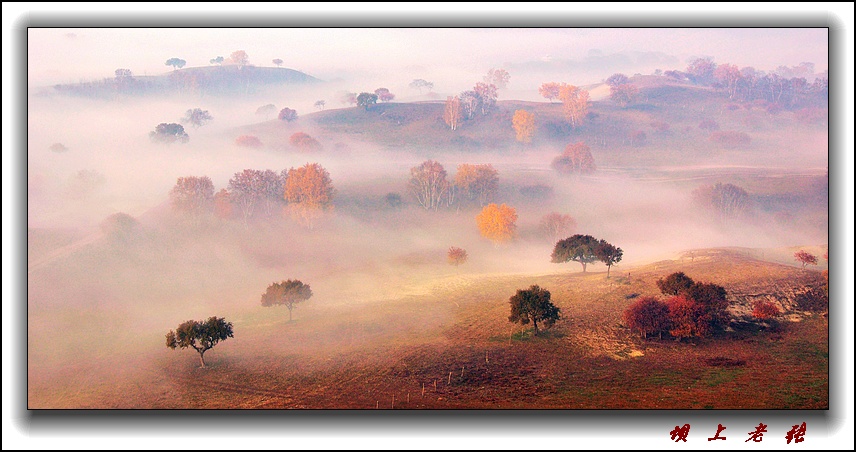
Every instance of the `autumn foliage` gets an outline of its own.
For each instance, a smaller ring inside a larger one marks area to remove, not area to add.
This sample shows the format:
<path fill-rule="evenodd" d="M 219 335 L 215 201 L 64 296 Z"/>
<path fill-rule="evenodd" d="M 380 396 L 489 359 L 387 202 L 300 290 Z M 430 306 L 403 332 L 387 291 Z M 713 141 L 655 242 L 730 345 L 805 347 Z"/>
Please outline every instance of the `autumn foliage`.
<path fill-rule="evenodd" d="M 451 265 L 457 266 L 466 262 L 468 258 L 467 252 L 462 248 L 451 246 L 448 251 L 447 256 L 448 263 Z"/>
<path fill-rule="evenodd" d="M 573 128 L 580 126 L 588 111 L 589 97 L 588 91 L 582 89 L 572 85 L 562 84 L 559 90 L 559 98 L 562 102 L 564 115 Z"/>
<path fill-rule="evenodd" d="M 482 211 L 477 215 L 476 220 L 481 235 L 497 244 L 509 241 L 514 237 L 516 229 L 516 221 L 518 217 L 515 209 L 505 204 L 498 205 L 493 203 L 484 207 Z"/>
<path fill-rule="evenodd" d="M 818 265 L 818 260 L 816 256 L 803 250 L 800 250 L 794 254 L 795 259 L 802 264 L 802 268 L 805 269 L 806 265 Z"/>
<path fill-rule="evenodd" d="M 292 321 L 292 311 L 296 304 L 307 300 L 313 295 L 310 286 L 298 280 L 292 280 L 290 279 L 279 283 L 271 283 L 261 298 L 261 305 L 265 307 L 269 307 L 277 305 L 283 305 L 287 307 L 289 311 L 289 321 Z"/>
<path fill-rule="evenodd" d="M 530 143 L 534 135 L 535 131 L 534 114 L 526 111 L 527 110 L 516 110 L 512 119 L 513 126 L 516 132 L 516 140 L 523 143 Z"/>
<path fill-rule="evenodd" d="M 411 178 L 409 184 L 409 189 L 420 205 L 427 210 L 438 210 L 442 200 L 449 189 L 449 184 L 446 178 L 447 173 L 441 164 L 433 160 L 427 160 L 418 166 L 411 168 Z"/>
<path fill-rule="evenodd" d="M 667 304 L 654 297 L 641 297 L 623 313 L 623 318 L 625 323 L 628 328 L 639 333 L 644 339 L 649 335 L 656 334 L 662 337 L 662 334 L 669 331 L 670 327 L 669 314 L 669 308 Z"/>
<path fill-rule="evenodd" d="M 309 163 L 299 168 L 292 168 L 288 170 L 284 190 L 284 198 L 287 202 L 313 208 L 320 208 L 328 206 L 331 202 L 335 193 L 329 173 L 319 163 Z"/>
<path fill-rule="evenodd" d="M 596 171 L 596 166 L 589 147 L 582 142 L 568 144 L 562 154 L 553 160 L 551 167 L 557 171 L 564 174 L 581 173 L 590 173 Z"/>
<path fill-rule="evenodd" d="M 543 97 L 547 99 L 552 103 L 552 100 L 559 98 L 559 94 L 561 86 L 559 83 L 551 82 L 542 84 L 539 88 L 539 94 Z"/>
<path fill-rule="evenodd" d="M 289 141 L 291 145 L 301 150 L 306 151 L 318 150 L 321 146 L 319 142 L 314 138 L 307 134 L 303 132 L 296 132 L 290 136 Z"/>
<path fill-rule="evenodd" d="M 758 300 L 753 303 L 753 308 L 752 315 L 759 319 L 766 319 L 775 317 L 780 315 L 780 311 L 777 306 L 773 303 L 769 301 L 762 300 Z"/>
<path fill-rule="evenodd" d="M 669 332 L 672 336 L 678 339 L 688 337 L 703 337 L 710 333 L 710 326 L 705 313 L 705 307 L 700 303 L 684 295 L 678 295 L 670 298 L 666 301 L 668 307 L 671 324 Z"/>
<path fill-rule="evenodd" d="M 257 148 L 262 147 L 262 142 L 258 137 L 251 135 L 241 135 L 235 139 L 235 144 L 242 147 Z"/>
<path fill-rule="evenodd" d="M 498 189 L 498 172 L 491 164 L 462 164 L 458 166 L 454 181 L 455 186 L 467 200 L 477 203 L 481 207 L 494 197 Z"/>
<path fill-rule="evenodd" d="M 445 105 L 443 118 L 445 122 L 450 128 L 453 131 L 457 129 L 462 119 L 462 112 L 460 99 L 456 95 L 455 97 L 449 96 L 446 101 Z"/>

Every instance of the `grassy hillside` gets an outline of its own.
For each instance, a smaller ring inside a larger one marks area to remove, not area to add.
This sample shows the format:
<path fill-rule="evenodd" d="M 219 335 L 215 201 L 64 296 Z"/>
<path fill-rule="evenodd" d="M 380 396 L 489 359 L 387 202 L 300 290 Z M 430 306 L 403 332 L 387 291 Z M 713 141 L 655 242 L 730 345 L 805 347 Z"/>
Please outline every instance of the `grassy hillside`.
<path fill-rule="evenodd" d="M 144 306 L 126 306 L 124 320 L 106 321 L 109 315 L 86 306 L 55 310 L 50 316 L 40 309 L 30 310 L 29 323 L 35 330 L 58 322 L 72 341 L 59 347 L 39 347 L 46 338 L 30 337 L 34 352 L 29 355 L 29 407 L 190 408 L 423 408 L 722 409 L 828 409 L 828 327 L 826 317 L 804 311 L 790 301 L 808 288 L 822 284 L 819 272 L 759 260 L 762 250 L 697 250 L 687 256 L 623 270 L 608 280 L 600 270 L 581 273 L 574 267 L 543 275 L 470 275 L 447 271 L 444 277 L 424 261 L 408 269 L 411 276 L 394 298 L 371 300 L 322 292 L 298 308 L 292 323 L 284 310 L 264 308 L 240 295 L 217 302 L 217 309 L 235 323 L 235 336 L 206 353 L 209 369 L 198 369 L 198 356 L 191 350 L 170 351 L 163 346 L 163 331 L 134 312 L 177 309 L 151 298 Z M 740 329 L 691 343 L 639 338 L 623 325 L 620 313 L 639 296 L 657 295 L 656 280 L 674 271 L 683 271 L 698 281 L 712 281 L 728 289 L 732 313 L 739 319 L 749 298 L 767 293 L 791 319 L 780 329 Z M 550 290 L 563 318 L 540 338 L 507 321 L 509 296 L 533 283 Z M 97 326 L 111 341 L 82 342 Z M 121 272 L 124 264 L 115 260 L 113 272 Z"/>
<path fill-rule="evenodd" d="M 557 156 L 567 144 L 581 141 L 589 145 L 598 166 L 624 166 L 697 165 L 724 162 L 733 165 L 769 165 L 771 155 L 777 155 L 783 162 L 798 165 L 810 158 L 814 166 L 824 165 L 825 160 L 809 157 L 818 155 L 817 150 L 802 145 L 812 145 L 827 134 L 825 123 L 810 123 L 792 111 L 769 111 L 765 103 L 737 103 L 710 87 L 701 87 L 663 77 L 639 77 L 639 92 L 634 101 L 623 107 L 607 99 L 591 102 L 587 118 L 578 128 L 572 128 L 564 116 L 559 102 L 527 102 L 501 99 L 488 115 L 477 114 L 474 119 L 465 121 L 453 132 L 443 121 L 444 102 L 392 103 L 374 105 L 367 110 L 358 106 L 304 114 L 290 127 L 310 133 L 320 141 L 330 143 L 353 141 L 416 153 L 433 152 L 501 152 L 519 154 L 541 149 L 554 149 Z M 532 143 L 524 144 L 517 142 L 512 124 L 513 113 L 521 108 L 535 115 L 536 132 Z M 266 143 L 283 142 L 275 121 L 251 128 Z"/>

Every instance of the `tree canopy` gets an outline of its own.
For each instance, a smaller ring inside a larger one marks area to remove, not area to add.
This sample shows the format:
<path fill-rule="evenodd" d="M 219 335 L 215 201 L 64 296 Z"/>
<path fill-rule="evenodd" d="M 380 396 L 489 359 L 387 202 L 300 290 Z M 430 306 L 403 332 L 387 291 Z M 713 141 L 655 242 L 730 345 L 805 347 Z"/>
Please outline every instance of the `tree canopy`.
<path fill-rule="evenodd" d="M 558 241 L 555 246 L 551 256 L 551 262 L 556 263 L 562 263 L 571 261 L 580 262 L 585 273 L 587 264 L 599 261 L 597 250 L 600 245 L 599 241 L 590 235 L 576 234 L 568 238 Z"/>
<path fill-rule="evenodd" d="M 292 321 L 292 311 L 296 304 L 307 300 L 313 295 L 310 286 L 298 280 L 292 280 L 291 279 L 278 283 L 271 283 L 261 298 L 261 306 L 268 307 L 279 305 L 283 305 L 287 307 L 289 311 L 289 321 Z"/>
<path fill-rule="evenodd" d="M 526 289 L 518 289 L 516 294 L 509 298 L 511 312 L 509 319 L 510 322 L 525 325 L 532 321 L 536 337 L 539 333 L 538 322 L 540 321 L 548 328 L 552 326 L 555 322 L 560 319 L 560 309 L 553 304 L 551 300 L 551 295 L 549 291 L 541 288 L 537 285 L 533 285 Z"/>
<path fill-rule="evenodd" d="M 220 318 L 213 316 L 206 321 L 199 321 L 189 320 L 179 325 L 175 331 L 171 330 L 166 334 L 166 346 L 171 349 L 192 347 L 200 354 L 201 367 L 205 367 L 204 353 L 213 347 L 218 343 L 227 339 L 233 336 L 233 326 L 231 322 L 226 322 L 224 318 Z"/>
<path fill-rule="evenodd" d="M 371 106 L 376 104 L 378 99 L 378 94 L 363 92 L 356 96 L 358 97 L 356 99 L 357 106 L 363 107 L 367 111 Z"/>
<path fill-rule="evenodd" d="M 492 241 L 496 245 L 509 241 L 514 238 L 516 231 L 516 221 L 518 217 L 516 209 L 505 204 L 498 205 L 493 202 L 483 208 L 476 218 L 477 225 L 482 236 Z"/>
<path fill-rule="evenodd" d="M 149 134 L 152 141 L 169 144 L 177 141 L 181 143 L 187 143 L 189 140 L 189 136 L 182 125 L 175 123 L 162 123 L 157 125 L 154 131 Z"/>

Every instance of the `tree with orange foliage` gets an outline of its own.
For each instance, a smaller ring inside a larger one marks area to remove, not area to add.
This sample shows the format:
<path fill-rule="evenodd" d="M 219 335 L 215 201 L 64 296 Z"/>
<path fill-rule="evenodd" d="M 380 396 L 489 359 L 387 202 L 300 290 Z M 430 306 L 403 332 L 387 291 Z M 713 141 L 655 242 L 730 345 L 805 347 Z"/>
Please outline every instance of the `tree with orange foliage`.
<path fill-rule="evenodd" d="M 321 148 L 321 144 L 314 138 L 307 134 L 303 132 L 296 132 L 290 136 L 289 141 L 291 145 L 301 150 L 306 151 L 312 151 Z"/>
<path fill-rule="evenodd" d="M 284 200 L 291 204 L 295 212 L 299 214 L 308 223 L 309 229 L 313 228 L 314 220 L 321 211 L 329 207 L 332 202 L 335 193 L 329 173 L 319 163 L 308 163 L 302 167 L 289 169 L 286 176 L 284 194 Z"/>
<path fill-rule="evenodd" d="M 467 252 L 461 248 L 453 246 L 449 248 L 447 255 L 447 259 L 450 265 L 457 266 L 466 262 L 468 258 Z"/>
<path fill-rule="evenodd" d="M 481 212 L 476 217 L 476 222 L 482 236 L 494 242 L 495 245 L 509 241 L 514 237 L 516 229 L 516 221 L 518 217 L 515 209 L 505 204 L 498 205 L 493 203 L 484 207 Z"/>
<path fill-rule="evenodd" d="M 232 52 L 228 60 L 230 64 L 233 64 L 242 67 L 247 65 L 249 61 L 247 53 L 243 50 L 237 50 L 239 51 Z"/>
<path fill-rule="evenodd" d="M 462 113 L 460 99 L 456 96 L 449 96 L 446 101 L 445 106 L 443 119 L 452 131 L 456 130 L 461 120 Z"/>
<path fill-rule="evenodd" d="M 513 126 L 516 132 L 516 140 L 525 143 L 531 143 L 535 131 L 534 114 L 526 111 L 527 110 L 516 110 L 512 120 Z"/>
<path fill-rule="evenodd" d="M 473 165 L 475 164 L 462 164 L 458 166 L 454 184 L 457 189 L 460 190 L 467 199 L 472 202 L 477 202 L 480 206 L 484 206 L 496 193 L 498 189 L 498 172 L 489 164 Z"/>
<path fill-rule="evenodd" d="M 567 120 L 568 120 L 573 128 L 580 126 L 588 111 L 588 105 L 590 97 L 588 91 L 582 89 L 575 86 L 562 83 L 560 87 L 559 92 L 559 98 L 563 104 L 563 111 Z"/>
<path fill-rule="evenodd" d="M 568 144 L 562 154 L 554 159 L 551 165 L 554 169 L 563 174 L 580 173 L 590 173 L 596 170 L 594 160 L 589 147 L 582 142 Z"/>
<path fill-rule="evenodd" d="M 541 85 L 539 89 L 539 93 L 543 97 L 547 99 L 552 103 L 553 99 L 559 98 L 559 96 L 561 85 L 558 83 L 553 82 L 549 82 Z"/>

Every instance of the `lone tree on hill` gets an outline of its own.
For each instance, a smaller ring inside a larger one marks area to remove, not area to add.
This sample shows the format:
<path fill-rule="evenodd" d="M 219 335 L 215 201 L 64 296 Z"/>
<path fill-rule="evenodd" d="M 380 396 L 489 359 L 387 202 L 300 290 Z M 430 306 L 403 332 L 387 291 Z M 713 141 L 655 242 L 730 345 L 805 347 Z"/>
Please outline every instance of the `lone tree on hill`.
<path fill-rule="evenodd" d="M 272 60 L 273 64 L 275 64 L 277 67 L 281 67 L 282 63 L 283 65 L 283 60 L 279 58 L 277 58 Z"/>
<path fill-rule="evenodd" d="M 607 278 L 609 278 L 609 273 L 611 266 L 621 261 L 623 254 L 622 249 L 614 246 L 604 240 L 600 240 L 595 248 L 595 254 L 599 260 L 607 266 Z"/>
<path fill-rule="evenodd" d="M 171 58 L 167 60 L 166 59 L 165 65 L 169 66 L 173 66 L 174 70 L 181 68 L 182 68 L 186 65 L 186 61 L 182 59 L 178 58 Z"/>
<path fill-rule="evenodd" d="M 292 319 L 292 311 L 296 304 L 307 300 L 313 295 L 309 285 L 305 284 L 298 280 L 289 280 L 278 283 L 272 283 L 261 297 L 261 302 L 262 306 L 267 307 L 278 305 L 285 305 L 289 311 L 289 323 Z"/>
<path fill-rule="evenodd" d="M 206 321 L 199 321 L 189 320 L 179 325 L 175 331 L 171 330 L 166 334 L 166 346 L 171 349 L 192 347 L 199 353 L 200 357 L 201 367 L 205 368 L 204 353 L 213 347 L 218 343 L 228 338 L 233 337 L 233 326 L 231 322 L 226 322 L 224 318 L 220 318 L 213 316 Z"/>
<path fill-rule="evenodd" d="M 590 235 L 576 234 L 568 238 L 558 241 L 555 246 L 551 256 L 551 262 L 556 263 L 562 263 L 572 261 L 580 262 L 585 273 L 587 264 L 600 260 L 596 253 L 597 248 L 599 245 L 599 241 Z"/>
<path fill-rule="evenodd" d="M 296 110 L 286 107 L 281 110 L 278 115 L 278 119 L 288 122 L 290 122 L 297 119 L 298 116 Z"/>
<path fill-rule="evenodd" d="M 816 256 L 803 250 L 800 250 L 794 254 L 795 259 L 802 264 L 802 269 L 805 269 L 806 265 L 810 264 L 813 265 L 818 265 L 818 260 Z"/>
<path fill-rule="evenodd" d="M 409 88 L 418 89 L 421 95 L 422 89 L 425 88 L 429 90 L 433 89 L 433 83 L 427 81 L 423 79 L 415 79 L 409 84 Z"/>
<path fill-rule="evenodd" d="M 357 106 L 363 107 L 367 112 L 371 106 L 376 104 L 378 99 L 378 95 L 373 93 L 362 92 L 356 97 Z"/>
<path fill-rule="evenodd" d="M 649 334 L 656 334 L 662 339 L 662 333 L 666 332 L 670 329 L 669 314 L 669 307 L 663 302 L 654 297 L 642 297 L 623 312 L 623 318 L 627 327 L 634 331 L 638 331 L 643 338 L 647 338 Z"/>
<path fill-rule="evenodd" d="M 560 319 L 560 309 L 551 302 L 551 295 L 549 291 L 541 288 L 537 285 L 533 285 L 528 289 L 518 289 L 516 294 L 509 298 L 511 313 L 509 320 L 510 322 L 525 325 L 531 322 L 533 323 L 535 337 L 539 334 L 538 322 L 542 321 L 546 328 L 550 328 L 556 321 Z"/>

